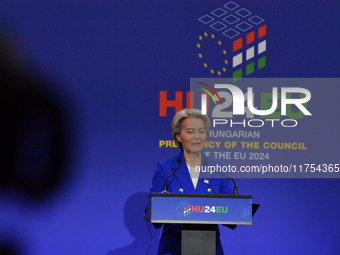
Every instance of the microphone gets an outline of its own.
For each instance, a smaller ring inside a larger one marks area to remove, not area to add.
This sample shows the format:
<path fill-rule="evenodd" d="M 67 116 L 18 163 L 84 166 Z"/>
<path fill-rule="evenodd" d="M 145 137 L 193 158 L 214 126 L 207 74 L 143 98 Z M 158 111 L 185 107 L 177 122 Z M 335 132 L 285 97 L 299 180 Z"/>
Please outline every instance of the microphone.
<path fill-rule="evenodd" d="M 231 177 L 216 171 L 213 171 L 213 173 L 216 173 L 221 175 L 229 179 L 233 182 L 234 186 L 234 195 L 237 195 L 238 194 L 238 190 L 235 180 Z M 208 163 L 209 162 L 205 161 L 202 163 L 207 167 L 208 167 Z"/>
<path fill-rule="evenodd" d="M 181 162 L 181 159 L 179 158 L 177 158 L 178 167 L 167 176 L 164 182 L 163 189 L 162 193 L 169 193 L 167 189 L 167 187 L 166 183 L 170 176 L 174 174 L 177 170 L 179 170 Z"/>

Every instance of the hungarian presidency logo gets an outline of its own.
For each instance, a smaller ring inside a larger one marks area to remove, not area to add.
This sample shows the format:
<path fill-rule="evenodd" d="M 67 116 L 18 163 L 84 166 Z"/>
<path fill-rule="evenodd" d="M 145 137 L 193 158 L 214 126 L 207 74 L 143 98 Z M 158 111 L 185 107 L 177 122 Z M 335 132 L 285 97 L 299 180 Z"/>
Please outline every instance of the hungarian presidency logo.
<path fill-rule="evenodd" d="M 212 205 L 214 206 L 202 205 L 192 205 L 186 201 L 184 200 L 183 200 L 178 203 L 177 204 L 177 209 L 176 207 L 177 212 L 179 215 L 183 215 L 184 217 L 189 215 L 192 213 L 203 213 L 207 214 L 212 213 L 228 213 L 228 206 L 218 206 Z"/>
<path fill-rule="evenodd" d="M 198 50 L 198 57 L 201 62 L 203 67 L 210 73 L 219 77 L 232 76 L 234 82 L 244 77 L 247 77 L 266 66 L 266 54 L 267 42 L 266 38 L 267 32 L 267 27 L 264 19 L 259 16 L 254 14 L 249 10 L 231 1 L 222 6 L 202 16 L 198 19 L 202 26 L 202 33 L 198 36 L 198 40 L 196 46 Z"/>
<path fill-rule="evenodd" d="M 186 216 L 190 214 L 191 212 L 191 204 L 184 200 L 180 201 L 177 205 L 178 205 L 177 208 L 177 213 L 180 215 Z"/>

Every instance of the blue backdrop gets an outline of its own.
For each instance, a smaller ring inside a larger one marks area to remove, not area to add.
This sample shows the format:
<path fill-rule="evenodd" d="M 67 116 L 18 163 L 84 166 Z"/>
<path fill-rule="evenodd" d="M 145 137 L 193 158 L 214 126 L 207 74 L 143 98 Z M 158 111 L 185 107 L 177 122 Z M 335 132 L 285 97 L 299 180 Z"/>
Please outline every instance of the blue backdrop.
<path fill-rule="evenodd" d="M 74 156 L 69 177 L 56 195 L 48 202 L 36 205 L 28 204 L 19 198 L 0 194 L 0 238 L 14 240 L 27 255 L 88 254 L 145 254 L 149 243 L 149 235 L 143 219 L 144 207 L 157 161 L 178 154 L 178 148 L 159 148 L 159 139 L 171 139 L 170 122 L 175 110 L 170 108 L 166 117 L 159 117 L 159 91 L 167 91 L 171 97 L 175 91 L 190 91 L 190 77 L 216 77 L 204 69 L 197 56 L 197 36 L 203 31 L 198 18 L 230 1 L 203 1 L 199 0 L 171 1 L 82 1 L 52 0 L 12 1 L 2 0 L 0 6 L 0 21 L 12 32 L 32 69 L 51 81 L 50 89 L 59 93 L 72 103 L 74 110 L 72 117 L 75 123 Z M 340 254 L 339 179 L 238 179 L 239 194 L 252 194 L 255 202 L 262 204 L 251 226 L 241 226 L 236 230 L 222 229 L 222 243 L 227 254 Z M 254 73 L 253 77 L 337 77 L 339 72 L 340 45 L 339 26 L 340 3 L 335 1 L 304 0 L 292 1 L 262 1 L 238 0 L 236 2 L 265 19 L 267 26 L 267 66 Z M 327 133 L 326 127 L 316 121 L 315 127 L 325 139 L 319 150 L 327 150 L 327 140 L 340 142 L 336 133 Z M 158 242 L 159 231 L 152 230 L 153 247 L 150 253 L 154 255 Z M 328 118 L 337 118 L 338 103 L 333 103 L 333 114 L 329 114 Z M 311 160 L 319 155 L 310 155 Z M 339 93 L 338 89 L 329 94 Z"/>

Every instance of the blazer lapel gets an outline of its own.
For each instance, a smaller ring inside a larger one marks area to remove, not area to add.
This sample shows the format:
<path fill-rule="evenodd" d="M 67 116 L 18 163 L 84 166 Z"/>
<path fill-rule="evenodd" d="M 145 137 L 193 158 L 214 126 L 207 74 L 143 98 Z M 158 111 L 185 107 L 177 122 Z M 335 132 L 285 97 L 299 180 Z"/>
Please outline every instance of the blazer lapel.
<path fill-rule="evenodd" d="M 214 190 L 210 187 L 210 179 L 202 177 L 203 178 L 199 178 L 196 190 L 198 194 L 199 193 L 204 193 L 211 194 L 215 194 Z"/>
<path fill-rule="evenodd" d="M 196 191 L 194 188 L 189 172 L 186 164 L 185 161 L 181 163 L 181 167 L 175 174 L 179 184 L 184 191 L 182 192 L 185 193 L 196 193 Z"/>
<path fill-rule="evenodd" d="M 175 178 L 178 184 L 178 190 L 174 190 L 174 192 L 176 192 L 181 193 L 180 189 L 183 189 L 182 193 L 202 193 L 215 194 L 214 190 L 210 187 L 211 178 L 210 173 L 205 173 L 201 172 L 198 181 L 196 188 L 197 189 L 194 188 L 184 157 L 183 151 L 181 151 L 177 157 L 181 159 L 180 168 L 174 175 Z M 175 168 L 178 167 L 177 162 L 173 167 L 173 169 L 177 169 Z"/>
<path fill-rule="evenodd" d="M 214 189 L 211 184 L 212 184 L 213 180 L 211 173 L 204 171 L 205 172 L 200 172 L 200 178 L 199 178 L 196 190 L 197 190 L 197 193 L 216 194 L 217 191 L 215 190 Z M 202 162 L 203 162 L 207 159 L 206 158 L 204 155 L 203 158 Z M 200 169 L 204 169 L 202 165 L 201 166 L 202 168 Z"/>

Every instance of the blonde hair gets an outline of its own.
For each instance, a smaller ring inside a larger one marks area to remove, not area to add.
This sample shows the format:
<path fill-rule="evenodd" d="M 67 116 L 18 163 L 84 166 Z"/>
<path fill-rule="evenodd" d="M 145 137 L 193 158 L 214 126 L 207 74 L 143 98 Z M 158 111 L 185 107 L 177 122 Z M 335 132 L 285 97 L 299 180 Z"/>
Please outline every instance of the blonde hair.
<path fill-rule="evenodd" d="M 182 129 L 183 121 L 188 118 L 196 118 L 200 119 L 204 122 L 205 126 L 205 130 L 207 134 L 209 134 L 210 120 L 208 116 L 206 115 L 202 115 L 201 111 L 197 109 L 184 109 L 178 112 L 174 117 L 171 124 L 172 130 L 172 136 L 177 146 L 182 150 L 183 150 L 183 148 L 182 143 L 177 140 L 176 135 L 180 134 Z"/>

